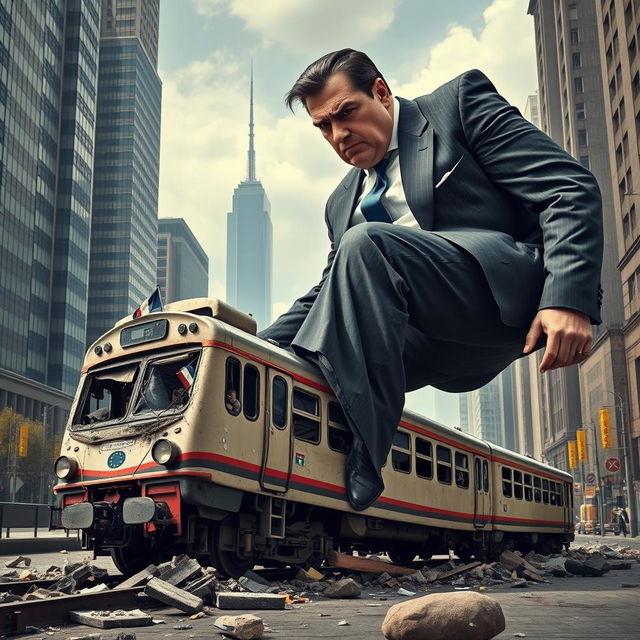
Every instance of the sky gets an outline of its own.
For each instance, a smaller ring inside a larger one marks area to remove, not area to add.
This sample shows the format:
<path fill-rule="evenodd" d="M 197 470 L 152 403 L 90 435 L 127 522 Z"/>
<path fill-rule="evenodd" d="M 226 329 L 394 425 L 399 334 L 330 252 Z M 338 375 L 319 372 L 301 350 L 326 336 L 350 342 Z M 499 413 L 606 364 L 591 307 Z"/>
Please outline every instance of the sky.
<path fill-rule="evenodd" d="M 307 65 L 327 52 L 347 47 L 363 50 L 374 60 L 395 94 L 409 99 L 429 92 L 471 67 L 482 69 L 510 102 L 523 111 L 527 97 L 537 89 L 532 16 L 526 15 L 526 0 L 212 0 L 160 0 L 159 74 L 163 84 L 160 171 L 159 217 L 184 217 L 210 259 L 210 296 L 225 299 L 226 219 L 235 186 L 247 176 L 247 160 L 250 64 L 253 59 L 256 162 L 257 172 L 270 200 L 274 232 L 273 297 L 274 319 L 319 281 L 329 247 L 324 219 L 325 202 L 348 168 L 322 138 L 303 109 L 292 113 L 284 106 L 283 97 Z M 457 396 L 427 389 L 407 394 L 407 407 L 449 424 L 457 423 Z"/>

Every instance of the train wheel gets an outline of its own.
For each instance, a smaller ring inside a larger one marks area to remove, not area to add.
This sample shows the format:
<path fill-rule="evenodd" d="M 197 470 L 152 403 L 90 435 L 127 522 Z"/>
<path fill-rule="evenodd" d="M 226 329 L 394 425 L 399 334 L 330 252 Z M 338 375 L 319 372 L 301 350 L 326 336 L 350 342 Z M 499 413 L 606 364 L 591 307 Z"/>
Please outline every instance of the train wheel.
<path fill-rule="evenodd" d="M 238 553 L 237 537 L 238 533 L 237 523 L 236 519 L 231 519 L 227 518 L 218 524 L 215 528 L 213 535 L 213 545 L 211 553 L 211 561 L 217 572 L 222 577 L 238 578 L 255 566 L 256 556 L 253 552 L 249 554 L 240 556 Z"/>
<path fill-rule="evenodd" d="M 125 576 L 130 576 L 140 571 L 149 565 L 164 561 L 171 557 L 158 558 L 158 554 L 151 552 L 147 549 L 143 548 L 141 544 L 132 543 L 132 545 L 111 549 L 111 556 L 114 563 L 118 570 Z"/>
<path fill-rule="evenodd" d="M 415 550 L 410 547 L 403 549 L 396 549 L 388 550 L 387 554 L 393 563 L 398 564 L 406 564 L 412 562 L 417 554 Z"/>

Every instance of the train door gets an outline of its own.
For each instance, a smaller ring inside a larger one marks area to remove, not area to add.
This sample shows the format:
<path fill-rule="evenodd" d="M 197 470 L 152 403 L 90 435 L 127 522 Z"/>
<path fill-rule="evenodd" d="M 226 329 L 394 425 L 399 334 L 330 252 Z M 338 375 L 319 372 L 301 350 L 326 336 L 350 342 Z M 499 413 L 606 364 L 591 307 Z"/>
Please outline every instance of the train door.
<path fill-rule="evenodd" d="M 566 531 L 571 531 L 574 525 L 573 520 L 573 497 L 572 486 L 570 483 L 562 482 L 563 514 Z"/>
<path fill-rule="evenodd" d="M 264 430 L 262 464 L 260 476 L 260 486 L 265 490 L 284 494 L 288 489 L 291 471 L 292 456 L 291 425 L 291 406 L 292 386 L 290 376 L 275 370 L 269 369 L 267 380 L 267 389 L 266 393 L 267 407 Z"/>
<path fill-rule="evenodd" d="M 484 527 L 489 521 L 490 508 L 489 481 L 489 467 L 488 460 L 480 456 L 474 456 L 474 526 L 479 529 Z"/>

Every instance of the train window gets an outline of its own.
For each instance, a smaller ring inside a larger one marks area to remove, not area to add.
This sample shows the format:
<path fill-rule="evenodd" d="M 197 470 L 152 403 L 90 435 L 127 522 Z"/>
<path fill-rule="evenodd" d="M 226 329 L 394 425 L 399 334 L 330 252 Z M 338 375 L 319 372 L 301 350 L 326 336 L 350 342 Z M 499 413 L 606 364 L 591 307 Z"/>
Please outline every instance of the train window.
<path fill-rule="evenodd" d="M 534 476 L 533 481 L 534 479 L 534 499 L 536 503 L 540 503 L 542 498 L 541 493 L 541 479 L 538 477 Z"/>
<path fill-rule="evenodd" d="M 559 482 L 557 485 L 557 493 L 556 502 L 558 506 L 563 506 L 563 485 Z"/>
<path fill-rule="evenodd" d="M 236 416 L 240 414 L 241 410 L 241 395 L 240 378 L 241 366 L 239 361 L 235 358 L 230 357 L 226 359 L 225 376 L 225 392 L 224 396 L 225 406 L 228 412 L 232 415 Z"/>
<path fill-rule="evenodd" d="M 475 458 L 474 463 L 475 487 L 476 491 L 480 491 L 482 488 L 481 466 L 481 462 L 479 458 Z"/>
<path fill-rule="evenodd" d="M 123 418 L 127 412 L 135 383 L 138 376 L 139 364 L 134 364 L 95 372 L 89 375 L 89 380 L 85 384 L 89 388 L 81 410 L 73 423 L 81 425 L 94 425 L 98 423 Z"/>
<path fill-rule="evenodd" d="M 524 492 L 525 500 L 531 502 L 533 499 L 532 478 L 531 474 L 524 474 Z"/>
<path fill-rule="evenodd" d="M 315 444 L 320 443 L 320 403 L 318 397 L 296 388 L 293 389 L 293 428 L 294 434 L 297 439 Z"/>
<path fill-rule="evenodd" d="M 512 485 L 512 473 L 511 469 L 506 467 L 502 467 L 502 480 L 503 496 L 511 498 L 513 494 Z"/>
<path fill-rule="evenodd" d="M 192 352 L 154 360 L 147 365 L 134 411 L 135 414 L 177 412 L 183 410 L 188 402 L 196 376 L 199 357 L 199 352 Z"/>
<path fill-rule="evenodd" d="M 274 426 L 279 429 L 285 429 L 287 425 L 287 415 L 288 393 L 287 383 L 285 379 L 280 376 L 274 376 L 272 384 L 272 421 Z"/>
<path fill-rule="evenodd" d="M 396 431 L 392 442 L 391 459 L 393 469 L 405 473 L 410 473 L 411 469 L 410 439 L 409 434 L 401 431 Z"/>
<path fill-rule="evenodd" d="M 552 505 L 556 505 L 556 483 L 550 480 L 549 485 L 549 490 L 550 504 Z"/>
<path fill-rule="evenodd" d="M 424 438 L 416 437 L 415 442 L 416 453 L 415 455 L 416 475 L 422 478 L 432 479 L 433 475 L 432 443 Z"/>
<path fill-rule="evenodd" d="M 340 405 L 334 402 L 330 402 L 328 406 L 328 444 L 331 449 L 347 454 L 351 447 L 353 439 L 353 434 L 350 430 L 344 413 Z"/>
<path fill-rule="evenodd" d="M 488 462 L 487 460 L 483 460 L 483 488 L 484 492 L 488 493 L 489 491 L 489 467 Z"/>
<path fill-rule="evenodd" d="M 439 445 L 436 447 L 437 467 L 437 478 L 440 483 L 451 484 L 452 479 L 451 456 L 451 449 Z"/>
<path fill-rule="evenodd" d="M 543 490 L 542 493 L 543 503 L 545 504 L 549 504 L 549 481 L 543 478 L 542 482 L 542 486 Z"/>
<path fill-rule="evenodd" d="M 257 419 L 259 414 L 259 407 L 260 379 L 258 370 L 252 365 L 245 365 L 243 377 L 243 390 L 244 404 L 243 408 L 245 417 L 249 420 L 253 421 Z"/>
<path fill-rule="evenodd" d="M 467 489 L 469 486 L 468 456 L 456 451 L 455 454 L 455 468 L 456 486 Z"/>
<path fill-rule="evenodd" d="M 514 469 L 513 476 L 513 482 L 514 498 L 522 500 L 523 496 L 523 486 L 522 482 L 523 482 L 522 472 Z"/>

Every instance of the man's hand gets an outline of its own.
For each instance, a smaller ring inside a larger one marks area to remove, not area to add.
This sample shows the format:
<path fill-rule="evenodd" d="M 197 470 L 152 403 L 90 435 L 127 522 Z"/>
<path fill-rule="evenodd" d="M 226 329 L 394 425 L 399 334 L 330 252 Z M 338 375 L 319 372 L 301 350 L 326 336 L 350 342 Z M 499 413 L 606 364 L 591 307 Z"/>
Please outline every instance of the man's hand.
<path fill-rule="evenodd" d="M 547 308 L 537 312 L 526 337 L 525 346 L 523 350 L 525 354 L 531 352 L 543 332 L 548 335 L 545 351 L 540 367 L 540 372 L 568 366 L 582 362 L 588 357 L 593 339 L 590 320 L 588 316 L 580 312 L 563 308 Z"/>

